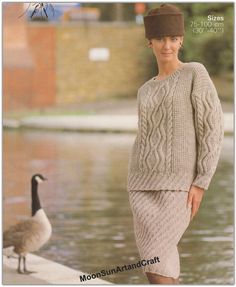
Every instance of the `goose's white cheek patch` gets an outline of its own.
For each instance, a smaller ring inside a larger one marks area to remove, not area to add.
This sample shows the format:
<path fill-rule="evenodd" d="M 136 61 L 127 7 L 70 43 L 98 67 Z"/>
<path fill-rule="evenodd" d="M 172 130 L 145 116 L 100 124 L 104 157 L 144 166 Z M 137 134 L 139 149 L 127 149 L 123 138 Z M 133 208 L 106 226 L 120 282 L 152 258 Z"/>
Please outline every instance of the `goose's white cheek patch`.
<path fill-rule="evenodd" d="M 35 178 L 38 183 L 42 183 L 44 181 L 38 176 L 35 177 Z"/>

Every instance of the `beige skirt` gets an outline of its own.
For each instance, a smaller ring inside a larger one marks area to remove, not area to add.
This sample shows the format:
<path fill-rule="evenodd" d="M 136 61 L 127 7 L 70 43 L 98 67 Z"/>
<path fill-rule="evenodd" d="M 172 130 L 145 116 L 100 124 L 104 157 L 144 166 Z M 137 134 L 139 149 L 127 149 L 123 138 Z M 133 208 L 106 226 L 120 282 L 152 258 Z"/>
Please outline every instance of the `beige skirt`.
<path fill-rule="evenodd" d="M 133 215 L 133 224 L 136 243 L 143 265 L 142 269 L 143 273 L 149 272 L 177 279 L 180 274 L 180 260 L 177 245 L 188 226 L 190 222 L 191 210 L 191 206 L 187 207 L 188 191 L 156 190 L 144 191 L 140 190 L 138 191 L 128 191 L 130 204 Z M 157 256 L 159 260 L 155 259 Z"/>

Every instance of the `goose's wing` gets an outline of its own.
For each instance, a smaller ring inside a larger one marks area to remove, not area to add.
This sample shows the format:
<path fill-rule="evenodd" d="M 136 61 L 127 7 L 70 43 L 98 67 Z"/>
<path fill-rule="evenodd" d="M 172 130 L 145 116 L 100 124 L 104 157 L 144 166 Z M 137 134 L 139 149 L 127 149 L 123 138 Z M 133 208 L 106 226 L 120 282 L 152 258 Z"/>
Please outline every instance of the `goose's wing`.
<path fill-rule="evenodd" d="M 37 233 L 37 230 L 40 228 L 40 224 L 36 221 L 34 219 L 30 218 L 30 219 L 25 220 L 18 223 L 10 227 L 8 230 L 4 231 L 3 236 L 3 248 L 5 248 L 11 246 L 15 246 L 21 244 L 23 244 L 26 240 L 26 239 L 31 237 L 31 235 Z"/>

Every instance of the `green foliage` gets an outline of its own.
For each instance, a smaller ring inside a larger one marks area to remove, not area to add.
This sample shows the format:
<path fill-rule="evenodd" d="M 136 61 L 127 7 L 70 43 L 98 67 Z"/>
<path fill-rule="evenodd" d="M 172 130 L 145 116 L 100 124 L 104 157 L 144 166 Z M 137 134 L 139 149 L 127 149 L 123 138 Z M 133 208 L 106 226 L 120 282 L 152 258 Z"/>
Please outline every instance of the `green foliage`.
<path fill-rule="evenodd" d="M 219 74 L 223 72 L 221 71 L 231 70 L 233 67 L 233 61 L 232 63 L 233 56 L 233 52 L 228 45 L 229 43 L 226 42 L 219 38 L 212 38 L 205 42 L 201 47 L 201 51 L 203 62 L 208 66 L 208 70 L 213 74 Z"/>
<path fill-rule="evenodd" d="M 101 14 L 100 21 L 114 21 L 118 20 L 127 21 L 134 21 L 135 17 L 134 3 L 91 3 L 87 2 L 89 3 L 81 3 L 82 8 L 83 7 L 94 7 L 100 9 Z M 120 15 L 121 19 L 117 19 L 118 14 Z"/>
<path fill-rule="evenodd" d="M 234 3 L 212 2 L 206 3 L 172 3 L 175 5 L 184 13 L 185 24 L 184 49 L 179 53 L 179 57 L 183 62 L 198 61 L 206 65 L 209 70 L 214 74 L 219 74 L 220 72 L 233 71 L 233 51 L 234 15 Z M 82 6 L 97 7 L 101 10 L 101 21 L 114 21 L 118 20 L 127 21 L 135 21 L 135 16 L 134 3 L 82 3 Z M 153 58 L 153 54 L 149 51 L 144 54 L 145 63 L 149 63 L 149 69 L 154 67 L 155 71 L 152 70 L 151 74 L 156 73 L 156 65 L 152 65 Z M 212 25 L 215 29 L 204 30 L 202 33 L 197 33 L 193 28 L 194 23 L 200 23 L 201 27 Z M 163 3 L 146 3 L 146 15 L 150 9 L 158 7 Z M 221 16 L 225 17 L 223 21 L 211 21 L 207 19 L 208 15 Z M 223 32 L 221 32 L 222 25 L 223 24 Z"/>
<path fill-rule="evenodd" d="M 181 5 L 185 15 L 185 24 L 186 32 L 184 42 L 185 51 L 184 56 L 186 61 L 199 61 L 206 65 L 210 72 L 217 75 L 225 71 L 233 71 L 233 51 L 234 13 L 234 3 L 189 3 Z M 203 33 L 194 33 L 193 27 L 190 27 L 194 20 L 195 23 L 200 23 L 201 27 L 212 25 L 211 27 L 206 28 Z M 224 17 L 224 21 L 211 21 L 206 17 L 209 15 Z"/>
<path fill-rule="evenodd" d="M 233 45 L 234 37 L 233 39 L 234 27 L 234 3 L 172 3 L 175 5 L 184 13 L 185 24 L 184 49 L 179 53 L 179 57 L 183 62 L 196 61 L 203 63 L 211 73 L 216 75 L 228 71 L 233 72 Z M 195 33 L 202 30 L 193 30 L 193 23 L 198 24 L 202 27 L 212 25 L 212 27 L 208 27 L 208 32 L 206 28 L 202 33 Z M 221 16 L 225 17 L 223 21 L 210 21 L 207 17 L 208 15 Z M 163 3 L 150 3 L 147 10 L 154 8 L 162 4 Z M 221 32 L 222 24 L 223 22 L 223 32 Z M 213 27 L 216 29 L 211 29 Z"/>

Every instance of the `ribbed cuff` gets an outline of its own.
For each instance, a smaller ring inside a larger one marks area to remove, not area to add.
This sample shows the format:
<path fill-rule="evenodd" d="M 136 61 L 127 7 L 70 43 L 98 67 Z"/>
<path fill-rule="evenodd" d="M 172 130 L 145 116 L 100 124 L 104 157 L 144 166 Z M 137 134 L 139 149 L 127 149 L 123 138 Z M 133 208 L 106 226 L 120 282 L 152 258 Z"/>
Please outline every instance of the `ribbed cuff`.
<path fill-rule="evenodd" d="M 207 190 L 210 184 L 212 177 L 212 175 L 206 174 L 197 174 L 197 175 L 192 183 L 192 185 L 196 186 L 200 188 L 204 188 L 202 189 Z"/>

